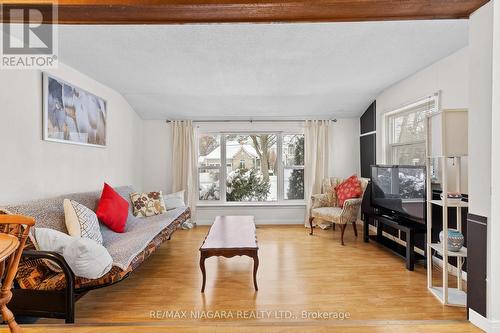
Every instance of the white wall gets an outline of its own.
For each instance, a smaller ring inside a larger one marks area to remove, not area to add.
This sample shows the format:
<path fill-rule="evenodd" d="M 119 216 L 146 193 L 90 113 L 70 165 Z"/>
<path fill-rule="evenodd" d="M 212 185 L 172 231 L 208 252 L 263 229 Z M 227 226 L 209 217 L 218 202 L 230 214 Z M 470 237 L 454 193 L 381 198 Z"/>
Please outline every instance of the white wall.
<path fill-rule="evenodd" d="M 492 106 L 491 110 L 492 116 L 492 146 L 491 157 L 492 161 L 491 170 L 493 170 L 491 184 L 492 191 L 491 200 L 491 220 L 489 224 L 489 258 L 488 256 L 489 268 L 489 312 L 492 322 L 492 331 L 496 332 L 500 332 L 500 262 L 498 255 L 500 252 L 500 157 L 500 57 L 500 1 L 496 0 L 493 5 L 493 24 L 492 87 Z"/>
<path fill-rule="evenodd" d="M 143 175 L 143 187 L 145 191 L 161 190 L 165 193 L 170 193 L 172 185 L 171 170 L 172 139 L 168 124 L 163 120 L 145 120 L 143 123 L 143 157 L 142 161 Z"/>
<path fill-rule="evenodd" d="M 386 163 L 386 153 L 384 145 L 385 135 L 385 119 L 384 114 L 395 110 L 407 104 L 415 102 L 424 97 L 432 95 L 440 90 L 441 94 L 441 109 L 469 108 L 469 93 L 468 89 L 469 77 L 469 48 L 465 47 L 450 55 L 425 68 L 405 79 L 396 83 L 383 91 L 376 99 L 377 107 L 377 154 L 377 163 Z M 467 171 L 468 169 L 468 159 L 464 159 L 462 167 L 462 193 L 468 193 Z M 455 174 L 456 169 L 452 167 L 450 161 L 448 172 L 449 186 L 450 190 L 454 188 Z"/>
<path fill-rule="evenodd" d="M 487 4 L 471 15 L 469 36 L 470 54 L 470 127 L 469 132 L 470 170 L 469 176 L 470 188 L 470 196 L 469 211 L 474 214 L 482 215 L 488 218 L 488 229 L 487 288 L 487 321 L 482 320 L 477 316 L 472 316 L 473 323 L 480 325 L 489 332 L 500 332 L 500 263 L 497 256 L 500 251 L 500 175 L 498 171 L 500 167 L 500 118 L 498 112 L 500 105 L 500 4 L 497 0 Z"/>
<path fill-rule="evenodd" d="M 40 71 L 30 70 L 2 70 L 0 74 L 0 151 L 2 156 L 0 166 L 0 205 L 47 197 L 70 192 L 77 192 L 101 189 L 104 181 L 108 182 L 113 186 L 132 184 L 138 188 L 142 187 L 141 145 L 142 141 L 142 121 L 120 94 L 73 69 L 60 63 L 59 69 L 48 71 L 53 75 L 106 99 L 108 108 L 107 129 L 107 147 L 100 148 L 42 141 L 42 75 Z"/>
<path fill-rule="evenodd" d="M 172 181 L 170 172 L 171 162 L 171 149 L 166 149 L 163 145 L 171 140 L 170 130 L 164 120 L 144 121 L 144 147 L 145 147 L 143 164 L 144 168 L 143 185 L 146 190 L 160 189 L 170 193 Z M 330 156 L 330 175 L 335 176 L 346 177 L 355 173 L 359 175 L 359 118 L 343 118 L 332 124 L 332 142 Z M 287 205 L 285 206 L 261 207 L 244 207 L 240 206 L 234 207 L 198 207 L 197 218 L 199 224 L 211 224 L 217 215 L 240 215 L 244 214 L 255 215 L 257 224 L 303 224 L 305 215 L 305 205 Z M 219 131 L 249 131 L 253 130 L 260 131 L 301 131 L 301 122 L 267 123 L 256 122 L 252 123 L 222 123 L 197 123 L 198 130 L 202 132 Z"/>
<path fill-rule="evenodd" d="M 469 192 L 470 196 L 469 207 L 469 212 L 490 218 L 490 197 L 491 175 L 491 129 L 492 107 L 492 25 L 493 16 L 491 2 L 471 15 L 470 20 L 469 32 L 470 66 L 469 84 L 470 90 L 469 143 L 469 155 L 470 159 L 469 168 Z"/>
<path fill-rule="evenodd" d="M 341 118 L 333 125 L 332 134 L 333 140 L 330 153 L 330 163 L 329 173 L 331 176 L 342 177 L 348 177 L 354 174 L 360 174 L 360 136 L 359 138 L 360 129 L 359 118 Z"/>

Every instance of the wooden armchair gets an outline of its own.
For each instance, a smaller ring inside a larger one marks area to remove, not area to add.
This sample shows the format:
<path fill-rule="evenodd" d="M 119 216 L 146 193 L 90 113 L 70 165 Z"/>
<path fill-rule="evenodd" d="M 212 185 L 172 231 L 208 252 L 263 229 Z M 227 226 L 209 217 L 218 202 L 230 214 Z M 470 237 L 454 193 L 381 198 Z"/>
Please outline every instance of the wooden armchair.
<path fill-rule="evenodd" d="M 30 229 L 35 223 L 33 218 L 17 215 L 6 215 L 0 211 L 0 242 L 1 246 L 0 257 L 0 278 L 1 282 L 0 297 L 0 309 L 3 321 L 7 323 L 11 332 L 23 332 L 15 321 L 13 313 L 6 307 L 12 297 L 12 292 L 11 290 L 14 279 L 17 273 L 19 263 Z"/>
<path fill-rule="evenodd" d="M 311 196 L 311 208 L 309 213 L 310 235 L 313 235 L 313 221 L 316 219 L 325 221 L 333 224 L 333 228 L 335 231 L 335 224 L 339 224 L 341 229 L 341 244 L 344 245 L 344 234 L 347 224 L 352 223 L 356 238 L 358 236 L 356 223 L 359 212 L 361 206 L 362 198 L 368 184 L 368 179 L 364 178 L 359 178 L 360 183 L 362 190 L 361 198 L 349 199 L 344 202 L 343 207 L 338 207 L 336 193 L 334 189 L 338 185 L 344 180 L 336 177 L 334 177 L 323 179 L 322 188 L 322 194 L 316 194 Z"/>

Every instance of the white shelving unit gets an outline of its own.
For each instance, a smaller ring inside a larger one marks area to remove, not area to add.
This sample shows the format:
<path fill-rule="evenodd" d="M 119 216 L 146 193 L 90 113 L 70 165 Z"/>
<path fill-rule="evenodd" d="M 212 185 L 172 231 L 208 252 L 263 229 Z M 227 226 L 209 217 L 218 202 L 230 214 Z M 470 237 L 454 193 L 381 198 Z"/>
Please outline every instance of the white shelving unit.
<path fill-rule="evenodd" d="M 462 267 L 467 254 L 467 248 L 463 247 L 459 252 L 449 251 L 447 239 L 448 231 L 448 208 L 455 208 L 457 212 L 457 230 L 461 231 L 462 221 L 461 222 L 462 209 L 468 207 L 468 202 L 450 202 L 447 197 L 448 189 L 447 160 L 454 159 L 456 169 L 455 191 L 461 193 L 461 172 L 462 158 L 467 156 L 467 110 L 444 110 L 437 113 L 429 115 L 426 120 L 427 141 L 426 146 L 427 161 L 426 165 L 427 179 L 427 285 L 430 292 L 440 300 L 443 304 L 453 306 L 466 306 L 466 293 L 463 289 L 462 276 Z M 432 208 L 434 204 L 442 207 L 443 235 L 443 243 L 432 243 Z M 432 195 L 432 188 L 431 167 L 433 160 L 438 160 L 441 166 L 440 181 L 442 185 L 443 200 L 433 200 Z M 442 286 L 433 286 L 433 257 L 435 253 L 439 254 L 443 259 L 442 276 Z M 456 273 L 457 281 L 457 288 L 449 288 L 449 282 L 448 257 L 456 257 L 457 263 Z"/>

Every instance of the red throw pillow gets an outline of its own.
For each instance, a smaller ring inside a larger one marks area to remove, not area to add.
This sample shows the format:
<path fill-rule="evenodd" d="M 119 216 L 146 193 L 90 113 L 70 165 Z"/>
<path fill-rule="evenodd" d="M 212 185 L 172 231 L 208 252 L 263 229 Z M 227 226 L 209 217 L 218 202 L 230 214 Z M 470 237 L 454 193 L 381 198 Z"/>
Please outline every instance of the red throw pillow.
<path fill-rule="evenodd" d="M 96 214 L 100 222 L 104 224 L 112 230 L 119 233 L 123 233 L 125 229 L 125 225 L 127 220 L 129 203 L 116 192 L 112 187 L 105 183 L 103 189 L 102 194 L 97 207 Z"/>
<path fill-rule="evenodd" d="M 345 201 L 349 199 L 362 197 L 362 190 L 361 185 L 356 175 L 353 175 L 342 182 L 342 183 L 335 187 L 339 207 L 343 207 Z"/>

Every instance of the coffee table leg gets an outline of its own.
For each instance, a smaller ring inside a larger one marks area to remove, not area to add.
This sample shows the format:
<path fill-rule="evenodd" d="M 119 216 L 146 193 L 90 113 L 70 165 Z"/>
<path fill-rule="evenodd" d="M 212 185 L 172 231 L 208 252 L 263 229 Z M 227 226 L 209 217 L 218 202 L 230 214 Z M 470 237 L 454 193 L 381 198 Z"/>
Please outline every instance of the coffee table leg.
<path fill-rule="evenodd" d="M 258 291 L 257 278 L 258 277 L 256 277 L 259 264 L 258 254 L 256 252 L 253 256 L 254 262 L 253 276 L 254 286 L 255 290 Z"/>
<path fill-rule="evenodd" d="M 204 293 L 206 280 L 205 260 L 206 259 L 203 253 L 201 253 L 200 258 L 200 263 L 199 263 L 202 274 L 202 287 L 201 292 Z"/>

